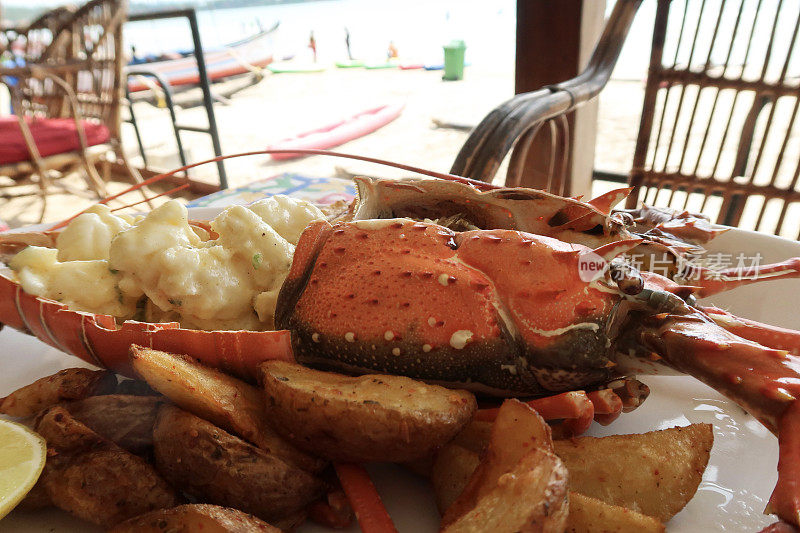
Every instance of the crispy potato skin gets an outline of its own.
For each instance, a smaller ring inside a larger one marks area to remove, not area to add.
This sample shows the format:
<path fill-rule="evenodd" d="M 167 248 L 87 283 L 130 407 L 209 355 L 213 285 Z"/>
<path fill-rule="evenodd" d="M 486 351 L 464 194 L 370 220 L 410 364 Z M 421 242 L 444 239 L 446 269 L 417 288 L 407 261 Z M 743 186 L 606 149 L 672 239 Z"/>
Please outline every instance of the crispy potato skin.
<path fill-rule="evenodd" d="M 177 502 L 176 494 L 148 463 L 98 435 L 72 417 L 66 409 L 60 406 L 55 406 L 42 413 L 36 424 L 36 431 L 45 438 L 48 444 L 48 456 L 43 475 L 44 488 L 54 505 L 80 518 L 105 527 L 109 527 L 129 518 L 157 509 L 174 506 Z"/>
<path fill-rule="evenodd" d="M 458 444 L 450 443 L 438 452 L 431 473 L 431 480 L 440 514 L 444 515 L 446 511 L 456 500 L 467 485 L 473 473 L 480 463 L 480 455 Z"/>
<path fill-rule="evenodd" d="M 251 445 L 204 420 L 171 405 L 161 406 L 154 430 L 154 452 L 158 469 L 173 485 L 202 500 L 219 505 L 236 508 L 273 523 L 297 513 L 322 494 L 323 486 L 320 481 L 305 471 L 289 464 L 277 457 Z"/>
<path fill-rule="evenodd" d="M 40 379 L 11 393 L 6 397 L 0 400 L 0 413 L 16 417 L 27 417 L 35 415 L 44 409 L 63 401 L 78 400 L 91 396 L 113 392 L 117 384 L 116 376 L 112 372 L 104 370 L 92 370 L 84 368 L 70 368 Z"/>
<path fill-rule="evenodd" d="M 310 472 L 319 472 L 327 465 L 326 461 L 300 451 L 276 433 L 266 416 L 263 391 L 238 379 L 203 365 L 190 357 L 133 345 L 130 350 L 132 367 L 151 387 L 167 397 L 178 406 L 286 461 Z"/>
<path fill-rule="evenodd" d="M 471 393 L 426 384 L 404 377 L 384 375 L 368 375 L 353 377 L 310 369 L 296 364 L 269 360 L 260 366 L 267 402 L 267 411 L 276 429 L 300 448 L 332 460 L 347 462 L 406 462 L 431 455 L 455 436 L 471 418 L 476 409 L 476 401 Z"/>
<path fill-rule="evenodd" d="M 442 519 L 442 525 L 447 526 L 477 506 L 480 500 L 499 483 L 499 479 L 509 472 L 513 471 L 522 458 L 533 448 L 541 448 L 550 453 L 553 447 L 550 428 L 541 416 L 529 406 L 515 399 L 509 399 L 504 401 L 491 428 L 490 441 L 480 463 L 470 477 L 466 486 L 453 503 L 449 505 Z"/>
<path fill-rule="evenodd" d="M 658 520 L 626 508 L 608 504 L 599 500 L 571 491 L 569 495 L 569 511 L 565 531 L 571 533 L 625 533 L 630 532 L 655 533 L 664 532 L 664 526 Z M 479 454 L 452 442 L 441 450 L 434 465 L 432 480 L 440 512 L 444 513 L 467 485 L 470 478 L 480 461 Z"/>
<path fill-rule="evenodd" d="M 665 522 L 684 507 L 696 492 L 707 464 L 713 441 L 712 427 L 708 424 L 695 424 L 685 427 L 679 427 L 642 434 L 624 435 L 614 435 L 601 438 L 585 437 L 555 442 L 555 452 L 564 462 L 570 473 L 570 489 L 613 505 L 625 507 Z"/>
<path fill-rule="evenodd" d="M 482 453 L 488 445 L 491 437 L 493 423 L 488 421 L 472 420 L 456 435 L 452 442 L 476 453 Z"/>
<path fill-rule="evenodd" d="M 121 379 L 114 390 L 114 394 L 122 395 L 143 396 L 161 396 L 156 392 L 145 382 L 140 380 L 126 379 Z"/>
<path fill-rule="evenodd" d="M 626 508 L 608 504 L 596 499 L 574 492 L 570 492 L 570 507 L 565 532 L 570 533 L 626 533 L 630 532 L 645 533 L 661 533 L 665 531 L 665 526 L 655 519 Z"/>
<path fill-rule="evenodd" d="M 157 510 L 128 520 L 112 528 L 108 533 L 194 533 L 198 532 L 207 533 L 248 533 L 252 532 L 277 533 L 281 531 L 256 517 L 234 509 L 208 504 L 189 504 L 167 509 Z"/>
<path fill-rule="evenodd" d="M 63 405 L 72 416 L 101 436 L 113 442 L 132 453 L 139 454 L 146 452 L 153 444 L 153 428 L 159 407 L 165 401 L 162 397 L 118 395 L 94 396 Z"/>
<path fill-rule="evenodd" d="M 567 471 L 560 459 L 546 449 L 536 448 L 526 453 L 512 470 L 500 477 L 495 486 L 481 497 L 476 506 L 459 517 L 442 530 L 446 533 L 480 533 L 484 532 L 501 533 L 559 533 L 564 531 L 569 510 L 567 486 Z"/>

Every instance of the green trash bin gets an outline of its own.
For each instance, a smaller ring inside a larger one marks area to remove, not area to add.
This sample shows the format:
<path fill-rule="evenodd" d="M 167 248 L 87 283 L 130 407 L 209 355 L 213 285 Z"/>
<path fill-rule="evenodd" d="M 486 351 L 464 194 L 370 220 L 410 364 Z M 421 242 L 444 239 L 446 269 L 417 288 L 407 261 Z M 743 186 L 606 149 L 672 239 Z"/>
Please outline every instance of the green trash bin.
<path fill-rule="evenodd" d="M 463 79 L 465 53 L 466 47 L 464 40 L 454 40 L 444 46 L 444 69 L 443 80 L 455 81 Z"/>

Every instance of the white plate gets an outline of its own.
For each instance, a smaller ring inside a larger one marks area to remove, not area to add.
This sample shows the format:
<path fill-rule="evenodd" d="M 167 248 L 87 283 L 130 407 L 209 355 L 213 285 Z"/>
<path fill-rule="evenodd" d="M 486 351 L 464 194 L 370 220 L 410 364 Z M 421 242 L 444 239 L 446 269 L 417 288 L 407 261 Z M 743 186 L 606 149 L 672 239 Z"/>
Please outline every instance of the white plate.
<path fill-rule="evenodd" d="M 646 377 L 641 379 L 651 387 L 651 396 L 641 408 L 620 418 L 609 427 L 593 426 L 589 434 L 599 436 L 618 433 L 638 433 L 696 422 L 708 422 L 714 425 L 715 441 L 710 461 L 697 494 L 685 509 L 667 524 L 670 531 L 692 533 L 699 531 L 756 531 L 775 520 L 761 514 L 777 479 L 777 440 L 752 417 L 708 387 L 689 377 Z M 369 469 L 400 532 L 433 532 L 438 530 L 438 518 L 431 489 L 425 481 L 392 466 L 377 465 Z M 66 367 L 89 365 L 16 331 L 6 328 L 0 331 L 0 397 L 21 386 Z M 773 324 L 800 329 L 800 323 L 793 296 L 800 293 L 800 280 L 782 280 L 746 287 L 712 298 L 712 302 L 739 315 Z M 776 261 L 800 255 L 800 243 L 740 230 L 732 230 L 715 240 L 709 248 L 714 252 L 750 255 L 760 253 L 765 261 Z M 14 512 L 0 522 L 0 532 L 82 532 L 101 531 L 56 510 L 32 513 Z M 211 218 L 219 209 L 202 208 L 191 210 L 191 217 L 196 219 Z M 331 531 L 311 524 L 301 528 L 301 532 Z M 358 532 L 355 525 L 347 531 Z"/>

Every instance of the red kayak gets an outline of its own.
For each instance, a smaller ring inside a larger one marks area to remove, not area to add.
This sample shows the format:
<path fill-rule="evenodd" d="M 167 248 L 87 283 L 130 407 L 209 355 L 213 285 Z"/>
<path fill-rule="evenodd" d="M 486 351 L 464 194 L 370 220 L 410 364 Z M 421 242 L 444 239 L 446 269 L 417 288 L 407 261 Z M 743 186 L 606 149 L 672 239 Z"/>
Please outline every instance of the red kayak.
<path fill-rule="evenodd" d="M 395 104 L 382 106 L 361 112 L 332 124 L 279 141 L 267 147 L 269 149 L 326 149 L 340 145 L 346 142 L 366 135 L 389 123 L 398 117 L 404 108 L 404 104 Z M 281 160 L 302 157 L 302 154 L 281 153 L 283 154 L 271 154 L 272 159 Z"/>

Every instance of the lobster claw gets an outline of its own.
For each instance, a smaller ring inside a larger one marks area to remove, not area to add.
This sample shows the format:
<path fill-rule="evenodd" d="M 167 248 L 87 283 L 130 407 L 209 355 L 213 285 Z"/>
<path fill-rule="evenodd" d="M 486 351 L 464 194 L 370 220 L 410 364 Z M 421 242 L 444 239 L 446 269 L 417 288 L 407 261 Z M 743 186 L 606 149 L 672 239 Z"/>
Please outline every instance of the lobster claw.
<path fill-rule="evenodd" d="M 800 358 L 783 350 L 769 348 L 737 336 L 716 324 L 703 313 L 678 303 L 680 299 L 672 295 L 668 299 L 675 304 L 670 310 L 645 318 L 639 334 L 642 344 L 658 353 L 669 365 L 700 380 L 742 406 L 778 436 L 779 444 L 778 482 L 769 502 L 768 511 L 793 524 L 800 525 L 800 401 Z"/>

